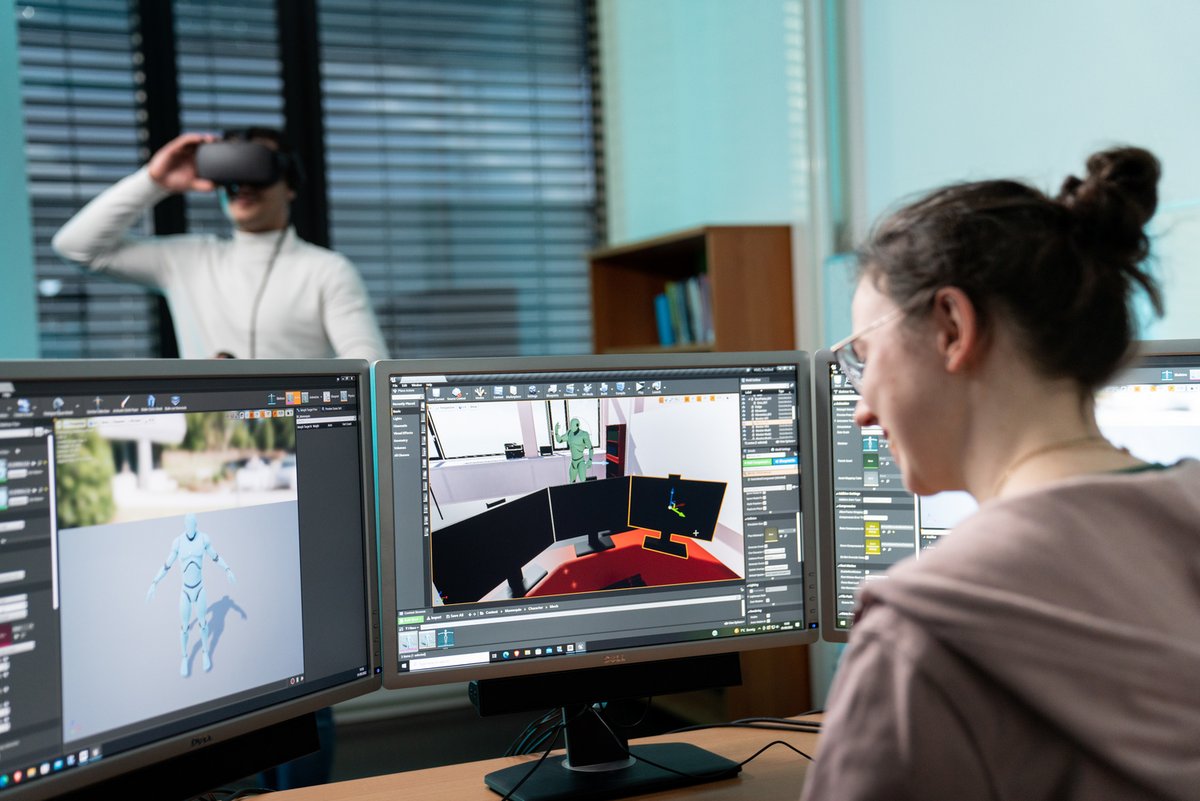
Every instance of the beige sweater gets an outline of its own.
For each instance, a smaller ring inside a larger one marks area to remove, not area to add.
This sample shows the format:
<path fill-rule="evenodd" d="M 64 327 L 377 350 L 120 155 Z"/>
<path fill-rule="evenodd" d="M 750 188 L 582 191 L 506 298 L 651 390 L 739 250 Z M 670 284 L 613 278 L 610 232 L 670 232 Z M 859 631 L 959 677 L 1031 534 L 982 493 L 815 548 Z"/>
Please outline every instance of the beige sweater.
<path fill-rule="evenodd" d="M 1168 469 L 1083 477 L 987 504 L 921 559 L 903 563 L 863 592 L 860 615 L 832 689 L 821 747 L 804 786 L 804 800 L 909 799 L 1064 799 L 1200 799 L 1200 462 L 1186 461 Z"/>

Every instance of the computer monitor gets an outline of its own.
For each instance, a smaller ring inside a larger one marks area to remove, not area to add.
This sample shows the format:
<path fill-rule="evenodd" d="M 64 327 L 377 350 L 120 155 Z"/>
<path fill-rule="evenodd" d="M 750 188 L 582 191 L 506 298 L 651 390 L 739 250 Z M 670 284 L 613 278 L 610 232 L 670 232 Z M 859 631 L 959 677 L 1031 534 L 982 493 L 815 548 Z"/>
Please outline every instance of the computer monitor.
<path fill-rule="evenodd" d="M 369 371 L 363 361 L 92 361 L 0 362 L 0 670 L 4 692 L 0 707 L 0 799 L 65 798 L 119 788 L 137 797 L 184 798 L 296 756 L 280 738 L 296 733 L 311 751 L 313 711 L 380 686 L 376 591 Z"/>
<path fill-rule="evenodd" d="M 866 582 L 885 579 L 886 570 L 904 558 L 919 556 L 978 507 L 966 492 L 946 492 L 924 497 L 907 492 L 880 428 L 861 428 L 852 421 L 858 396 L 842 374 L 833 355 L 825 349 L 814 355 L 816 489 L 821 570 L 822 638 L 845 643 L 852 627 L 856 592 Z M 1149 341 L 1139 344 L 1139 354 L 1129 368 L 1097 394 L 1096 421 L 1104 435 L 1143 460 L 1170 464 L 1182 457 L 1200 458 L 1200 341 Z"/>
<path fill-rule="evenodd" d="M 817 638 L 816 570 L 809 473 L 810 381 L 807 354 L 793 352 L 595 356 L 537 358 L 386 361 L 376 363 L 383 607 L 384 623 L 384 686 L 395 688 L 470 680 L 479 711 L 565 707 L 719 685 L 721 678 L 686 662 L 756 648 L 810 642 Z M 606 760 L 588 752 L 589 737 L 579 733 L 591 712 L 567 712 L 567 761 L 575 768 Z M 565 775 L 567 794 L 602 778 L 574 778 L 558 759 L 521 787 L 521 797 L 541 797 L 541 778 Z M 632 770 L 602 779 L 621 787 Z M 653 781 L 680 779 L 660 770 Z"/>

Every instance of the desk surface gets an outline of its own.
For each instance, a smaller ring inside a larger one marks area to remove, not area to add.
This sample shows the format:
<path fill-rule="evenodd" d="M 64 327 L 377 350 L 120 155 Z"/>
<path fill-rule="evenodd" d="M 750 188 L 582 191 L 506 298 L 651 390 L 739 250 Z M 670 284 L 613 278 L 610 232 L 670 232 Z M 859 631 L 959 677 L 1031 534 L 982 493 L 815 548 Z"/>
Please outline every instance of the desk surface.
<path fill-rule="evenodd" d="M 538 756 L 501 758 L 387 775 L 275 793 L 269 797 L 281 801 L 447 801 L 496 801 L 501 797 L 484 786 L 483 775 L 491 771 L 519 764 L 531 764 Z M 784 746 L 776 745 L 745 765 L 737 778 L 646 795 L 639 798 L 667 801 L 674 799 L 720 799 L 724 801 L 798 798 L 808 764 L 807 760 Z M 816 733 L 764 729 L 724 728 L 653 737 L 633 741 L 633 745 L 660 742 L 689 742 L 739 762 L 774 740 L 782 740 L 812 756 L 818 743 Z M 811 716 L 800 720 L 819 720 L 821 716 Z"/>

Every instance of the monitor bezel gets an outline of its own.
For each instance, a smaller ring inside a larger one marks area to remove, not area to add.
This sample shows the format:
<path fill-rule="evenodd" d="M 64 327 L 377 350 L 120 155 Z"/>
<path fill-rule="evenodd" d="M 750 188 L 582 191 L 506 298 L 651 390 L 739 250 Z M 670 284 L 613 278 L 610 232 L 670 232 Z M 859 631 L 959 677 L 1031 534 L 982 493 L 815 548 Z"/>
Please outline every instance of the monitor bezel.
<path fill-rule="evenodd" d="M 821 468 L 813 478 L 817 513 L 816 531 L 819 566 L 820 629 L 822 639 L 828 642 L 839 643 L 848 642 L 850 629 L 843 631 L 836 629 L 836 587 L 835 574 L 836 546 L 833 508 L 832 443 L 828 433 L 832 417 L 830 366 L 837 360 L 831 350 L 823 349 L 814 353 L 812 370 L 813 400 L 813 446 L 815 461 Z"/>
<path fill-rule="evenodd" d="M 188 360 L 160 359 L 99 359 L 91 360 L 0 360 L 0 382 L 11 381 L 186 379 L 203 378 L 224 379 L 242 377 L 356 375 L 359 382 L 361 423 L 358 436 L 362 456 L 360 467 L 364 537 L 364 585 L 367 614 L 365 635 L 369 664 L 365 675 L 338 685 L 197 728 L 103 758 L 85 768 L 74 768 L 0 791 L 0 798 L 22 801 L 55 797 L 80 790 L 181 756 L 198 753 L 275 724 L 281 724 L 333 704 L 373 692 L 381 686 L 381 655 L 377 624 L 379 620 L 373 461 L 373 405 L 370 365 L 363 359 Z"/>
<path fill-rule="evenodd" d="M 653 646 L 540 659 L 401 674 L 397 669 L 398 631 L 394 623 L 382 624 L 396 613 L 394 506 L 391 492 L 383 490 L 392 484 L 389 375 L 437 376 L 476 373 L 508 373 L 570 371 L 672 369 L 750 366 L 764 364 L 787 364 L 796 366 L 797 394 L 797 423 L 800 432 L 801 486 L 801 510 L 813 510 L 811 381 L 809 358 L 805 351 L 763 351 L 759 352 L 703 352 L 648 354 L 389 360 L 374 362 L 373 373 L 376 384 L 377 462 L 381 582 L 381 635 L 383 646 L 383 687 L 397 689 L 539 673 L 551 673 L 603 666 L 813 643 L 820 638 L 819 628 Z M 806 608 L 813 609 L 817 603 L 817 553 L 814 515 L 804 513 L 802 542 L 806 559 Z M 813 621 L 819 625 L 819 616 L 810 616 Z"/>

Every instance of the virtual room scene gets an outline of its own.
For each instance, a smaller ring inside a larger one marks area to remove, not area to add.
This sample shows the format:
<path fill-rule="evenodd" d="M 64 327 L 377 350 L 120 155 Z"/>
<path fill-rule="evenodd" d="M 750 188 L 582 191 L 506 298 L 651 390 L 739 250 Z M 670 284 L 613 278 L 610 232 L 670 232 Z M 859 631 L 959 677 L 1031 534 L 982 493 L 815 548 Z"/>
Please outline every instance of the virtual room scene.
<path fill-rule="evenodd" d="M 431 405 L 429 412 L 429 497 L 434 604 L 472 603 L 740 579 L 745 575 L 740 456 L 740 408 L 736 393 L 686 396 L 602 398 L 505 402 Z M 552 431 L 560 450 L 541 444 Z"/>

